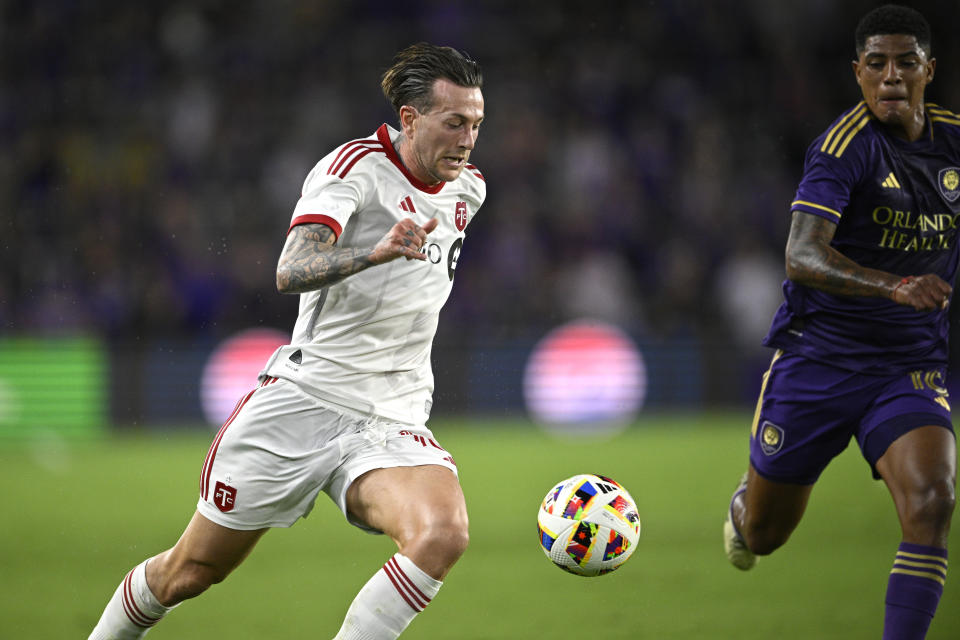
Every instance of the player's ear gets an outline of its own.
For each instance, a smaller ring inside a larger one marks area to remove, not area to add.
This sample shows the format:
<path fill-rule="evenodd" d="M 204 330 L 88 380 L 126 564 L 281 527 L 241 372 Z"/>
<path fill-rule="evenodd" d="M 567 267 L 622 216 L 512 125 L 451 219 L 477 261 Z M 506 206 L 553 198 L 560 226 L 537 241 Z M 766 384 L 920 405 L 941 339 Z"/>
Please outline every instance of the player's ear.
<path fill-rule="evenodd" d="M 852 68 L 858 85 L 862 85 L 860 77 L 860 60 L 852 60 Z"/>
<path fill-rule="evenodd" d="M 933 80 L 935 73 L 936 62 L 936 58 L 931 58 L 927 64 L 927 75 L 926 82 L 929 84 Z"/>
<path fill-rule="evenodd" d="M 416 126 L 416 122 L 419 116 L 419 113 L 416 108 L 410 105 L 405 105 L 400 108 L 399 114 L 401 129 L 404 134 L 408 139 L 411 138 Z"/>

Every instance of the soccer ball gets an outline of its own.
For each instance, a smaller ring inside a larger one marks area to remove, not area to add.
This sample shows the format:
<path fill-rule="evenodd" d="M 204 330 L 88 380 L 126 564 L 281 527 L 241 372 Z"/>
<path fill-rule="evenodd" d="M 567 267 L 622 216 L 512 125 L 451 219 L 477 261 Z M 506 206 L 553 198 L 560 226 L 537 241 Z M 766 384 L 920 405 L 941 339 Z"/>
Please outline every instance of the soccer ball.
<path fill-rule="evenodd" d="M 635 502 L 625 488 L 610 478 L 591 474 L 580 474 L 560 482 L 547 493 L 539 509 L 538 524 L 541 548 L 550 560 L 563 570 L 582 576 L 597 576 L 617 570 L 632 555 L 640 533 L 641 525 Z"/>

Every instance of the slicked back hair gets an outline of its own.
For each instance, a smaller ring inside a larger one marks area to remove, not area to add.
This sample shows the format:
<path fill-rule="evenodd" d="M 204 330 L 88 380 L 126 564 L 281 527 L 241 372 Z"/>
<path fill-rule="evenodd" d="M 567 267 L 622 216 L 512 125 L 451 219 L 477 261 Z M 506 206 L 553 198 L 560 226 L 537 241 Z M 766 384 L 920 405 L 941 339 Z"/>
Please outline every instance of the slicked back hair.
<path fill-rule="evenodd" d="M 412 106 L 422 113 L 427 113 L 433 105 L 433 85 L 437 79 L 444 78 L 462 87 L 473 87 L 482 88 L 483 80 L 482 72 L 478 63 L 454 48 L 421 42 L 410 46 L 397 53 L 390 68 L 384 73 L 381 83 L 382 91 L 398 115 L 402 106 L 407 105 Z"/>
<path fill-rule="evenodd" d="M 928 57 L 932 56 L 931 43 L 932 38 L 930 25 L 923 15 L 911 8 L 905 6 L 889 4 L 877 8 L 869 12 L 862 17 L 855 30 L 855 47 L 858 58 L 866 47 L 866 40 L 870 37 L 876 35 L 909 35 L 915 37 L 918 44 Z"/>

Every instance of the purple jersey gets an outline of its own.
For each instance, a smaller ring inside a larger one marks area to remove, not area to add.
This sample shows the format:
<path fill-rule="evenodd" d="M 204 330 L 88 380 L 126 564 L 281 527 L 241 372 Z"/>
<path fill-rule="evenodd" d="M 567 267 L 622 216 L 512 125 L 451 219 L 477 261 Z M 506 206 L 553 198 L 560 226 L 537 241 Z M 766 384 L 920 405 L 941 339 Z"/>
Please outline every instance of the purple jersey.
<path fill-rule="evenodd" d="M 911 143 L 888 134 L 863 101 L 832 124 L 808 149 L 802 179 L 790 209 L 819 216 L 838 224 L 831 246 L 860 265 L 904 276 L 934 273 L 952 285 L 958 266 L 957 227 L 960 222 L 960 117 L 931 103 L 926 104 L 927 121 L 921 138 Z M 847 369 L 875 373 L 891 373 L 918 366 L 947 363 L 948 311 L 918 312 L 884 298 L 836 296 L 786 280 L 783 286 L 785 301 L 778 310 L 764 344 Z"/>

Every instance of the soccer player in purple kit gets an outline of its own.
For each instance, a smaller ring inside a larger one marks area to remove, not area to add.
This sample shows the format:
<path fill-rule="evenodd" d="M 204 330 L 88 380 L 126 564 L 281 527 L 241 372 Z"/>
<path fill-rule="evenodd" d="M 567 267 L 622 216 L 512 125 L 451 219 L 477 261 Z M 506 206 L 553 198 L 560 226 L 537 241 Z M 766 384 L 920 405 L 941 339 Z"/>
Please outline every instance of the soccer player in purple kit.
<path fill-rule="evenodd" d="M 763 343 L 777 350 L 763 381 L 752 430 L 749 468 L 732 496 L 724 527 L 725 550 L 732 564 L 744 570 L 785 543 L 803 515 L 814 483 L 828 463 L 855 437 L 876 478 L 884 481 L 892 495 L 903 534 L 888 580 L 883 639 L 924 639 L 943 591 L 948 567 L 947 541 L 955 500 L 957 454 L 946 387 L 948 307 L 959 261 L 957 227 L 960 221 L 960 116 L 924 100 L 925 89 L 935 76 L 929 24 L 920 13 L 904 6 L 885 5 L 867 13 L 856 27 L 854 73 L 864 99 L 834 122 L 808 149 L 802 179 L 791 207 L 792 222 L 786 249 L 784 300 Z"/>

